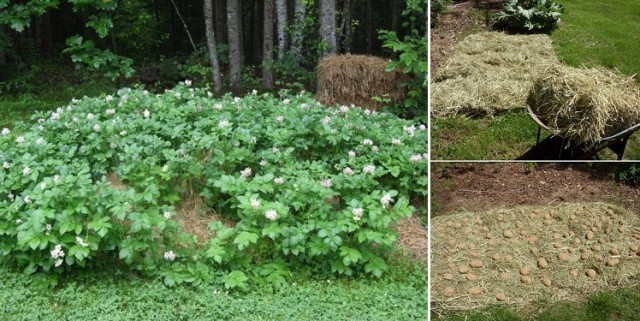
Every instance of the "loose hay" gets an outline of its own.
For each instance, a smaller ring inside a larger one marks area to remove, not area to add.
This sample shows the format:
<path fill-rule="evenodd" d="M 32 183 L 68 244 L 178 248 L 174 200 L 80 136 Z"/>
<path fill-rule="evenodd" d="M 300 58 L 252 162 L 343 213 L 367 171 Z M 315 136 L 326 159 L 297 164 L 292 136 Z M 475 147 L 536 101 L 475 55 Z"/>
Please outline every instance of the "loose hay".
<path fill-rule="evenodd" d="M 586 294 L 605 289 L 638 285 L 640 273 L 640 255 L 638 251 L 640 224 L 636 215 L 619 207 L 603 203 L 567 204 L 552 207 L 523 207 L 507 210 L 496 210 L 485 213 L 462 213 L 432 218 L 431 261 L 431 306 L 434 312 L 475 309 L 488 306 L 499 301 L 520 308 L 539 300 L 554 302 L 562 300 L 583 298 Z M 508 238 L 503 235 L 506 230 L 514 231 L 514 237 Z M 594 233 L 594 238 L 589 240 L 585 237 L 588 230 Z M 474 260 L 482 262 L 480 267 L 471 267 Z M 470 281 L 467 276 L 470 271 L 477 277 Z M 477 259 L 472 259 L 471 252 L 479 253 Z M 459 244 L 474 244 L 474 249 L 464 246 Z M 611 249 L 618 250 L 618 255 L 611 255 Z M 592 249 L 593 245 L 599 245 L 599 252 Z M 516 223 L 522 223 L 521 228 L 516 227 Z"/>
<path fill-rule="evenodd" d="M 225 227 L 235 227 L 236 222 L 234 222 L 221 216 L 216 213 L 212 213 L 206 210 L 204 206 L 204 200 L 194 192 L 188 191 L 183 195 L 182 200 L 176 209 L 175 219 L 181 227 L 184 232 L 194 235 L 197 238 L 198 242 L 204 242 L 216 235 L 210 230 L 208 226 L 210 222 L 221 221 Z"/>
<path fill-rule="evenodd" d="M 405 95 L 405 89 L 399 85 L 408 77 L 397 69 L 392 72 L 386 72 L 387 61 L 378 57 L 359 55 L 338 55 L 336 56 L 329 56 L 321 59 L 318 65 L 317 72 L 318 84 L 315 99 L 324 105 L 331 106 L 338 104 L 343 105 L 353 104 L 373 111 L 386 104 L 371 99 L 375 96 L 382 98 L 386 94 L 394 104 L 404 99 Z"/>
<path fill-rule="evenodd" d="M 433 117 L 443 117 L 458 114 L 464 114 L 472 116 L 491 116 L 497 113 L 525 106 L 529 90 L 535 79 L 539 78 L 547 67 L 559 63 L 554 51 L 550 37 L 546 35 L 509 35 L 499 32 L 485 32 L 469 36 L 453 47 L 451 56 L 439 70 L 432 81 L 431 108 Z"/>
<path fill-rule="evenodd" d="M 596 143 L 602 139 L 624 130 L 640 122 L 640 92 L 633 79 L 616 72 L 602 68 L 594 68 L 590 69 L 556 65 L 548 69 L 543 77 L 536 81 L 532 87 L 527 101 L 540 120 L 552 129 L 553 134 L 562 136 L 578 143 Z"/>
<path fill-rule="evenodd" d="M 428 251 L 428 232 L 423 226 L 419 217 L 415 213 L 412 217 L 401 219 L 394 228 L 398 234 L 398 245 L 418 260 L 426 260 Z"/>

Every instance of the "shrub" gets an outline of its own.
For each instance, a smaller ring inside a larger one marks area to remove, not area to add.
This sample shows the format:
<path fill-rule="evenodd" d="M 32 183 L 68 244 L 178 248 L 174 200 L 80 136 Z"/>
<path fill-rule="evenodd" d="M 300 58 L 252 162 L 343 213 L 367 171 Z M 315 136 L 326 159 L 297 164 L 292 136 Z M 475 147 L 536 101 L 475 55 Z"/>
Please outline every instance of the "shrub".
<path fill-rule="evenodd" d="M 116 262 L 150 275 L 162 275 L 168 285 L 184 282 L 210 282 L 214 272 L 228 271 L 223 280 L 227 288 L 243 288 L 248 279 L 241 270 L 257 265 L 256 274 L 273 284 L 281 285 L 291 266 L 313 265 L 342 274 L 362 272 L 379 276 L 385 269 L 384 254 L 394 243 L 396 235 L 391 228 L 395 221 L 412 213 L 411 197 L 425 197 L 427 189 L 426 129 L 386 113 L 368 113 L 356 108 L 322 108 L 308 95 L 283 95 L 282 100 L 268 94 L 235 98 L 228 95 L 218 100 L 211 99 L 206 89 L 189 87 L 189 82 L 159 95 L 153 95 L 141 89 L 121 89 L 113 96 L 74 100 L 67 106 L 33 116 L 34 124 L 19 124 L 13 129 L 3 129 L 0 139 L 0 253 L 6 261 L 23 268 L 26 273 L 42 272 L 52 276 L 84 266 Z M 228 227 L 217 221 L 208 224 L 214 237 L 199 243 L 193 235 L 183 234 L 175 216 L 182 195 L 186 192 L 200 194 L 209 210 L 236 222 L 235 227 Z M 106 178 L 118 175 L 124 186 L 118 187 Z"/>
<path fill-rule="evenodd" d="M 495 17 L 497 26 L 506 29 L 518 32 L 542 32 L 549 31 L 555 28 L 560 20 L 560 15 L 565 12 L 563 6 L 551 0 L 507 0 L 504 5 L 502 11 L 498 12 Z"/>

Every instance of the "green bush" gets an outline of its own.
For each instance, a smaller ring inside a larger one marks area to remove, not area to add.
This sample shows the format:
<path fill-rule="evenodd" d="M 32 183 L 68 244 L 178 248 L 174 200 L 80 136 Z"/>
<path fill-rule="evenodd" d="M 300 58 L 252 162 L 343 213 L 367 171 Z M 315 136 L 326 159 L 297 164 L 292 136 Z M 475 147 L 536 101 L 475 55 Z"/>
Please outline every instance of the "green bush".
<path fill-rule="evenodd" d="M 544 32 L 549 31 L 557 27 L 561 14 L 565 11 L 563 6 L 551 0 L 507 0 L 504 5 L 503 9 L 495 15 L 496 26 L 502 28 L 518 32 Z"/>
<path fill-rule="evenodd" d="M 205 89 L 191 87 L 189 81 L 158 96 L 139 89 L 121 89 L 113 96 L 76 100 L 54 111 L 33 115 L 33 124 L 19 124 L 13 129 L 3 129 L 0 139 L 0 252 L 4 260 L 22 268 L 27 273 L 42 272 L 53 275 L 94 264 L 123 264 L 149 275 L 162 275 L 168 285 L 184 282 L 209 282 L 214 272 L 227 271 L 224 282 L 228 288 L 244 288 L 248 280 L 242 271 L 252 266 L 271 284 L 282 285 L 290 267 L 311 265 L 349 275 L 360 272 L 379 276 L 385 269 L 384 255 L 392 246 L 397 237 L 390 225 L 414 211 L 408 200 L 427 193 L 426 128 L 385 113 L 369 113 L 359 109 L 319 107 L 309 95 L 285 96 L 280 100 L 270 95 L 251 95 L 241 98 L 227 96 L 215 101 Z M 175 219 L 175 209 L 184 193 L 196 193 L 203 197 L 208 209 L 238 223 L 232 228 L 213 221 L 209 226 L 216 236 L 199 244 L 194 236 L 183 234 Z M 122 189 L 115 188 L 105 177 L 114 172 L 126 186 Z"/>

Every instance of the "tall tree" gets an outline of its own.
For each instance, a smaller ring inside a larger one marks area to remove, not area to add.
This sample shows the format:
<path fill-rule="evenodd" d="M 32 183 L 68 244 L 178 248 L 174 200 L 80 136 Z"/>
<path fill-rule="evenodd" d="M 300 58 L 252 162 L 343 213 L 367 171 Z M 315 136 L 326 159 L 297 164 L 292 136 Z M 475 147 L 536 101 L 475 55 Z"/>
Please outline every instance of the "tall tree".
<path fill-rule="evenodd" d="M 347 54 L 351 52 L 352 38 L 352 32 L 351 27 L 352 23 L 351 8 L 351 0 L 344 0 L 344 5 L 343 14 L 344 16 L 342 28 L 343 28 L 344 41 L 343 46 L 344 44 L 344 50 Z"/>
<path fill-rule="evenodd" d="M 287 0 L 275 0 L 277 19 L 278 48 L 278 60 L 282 60 L 286 51 L 288 46 L 286 34 L 287 16 Z"/>
<path fill-rule="evenodd" d="M 291 50 L 297 54 L 301 56 L 301 50 L 302 44 L 304 37 L 304 21 L 306 13 L 306 7 L 305 0 L 295 0 L 294 9 L 294 31 L 292 39 Z"/>
<path fill-rule="evenodd" d="M 320 0 L 320 33 L 322 40 L 326 43 L 327 47 L 325 51 L 323 52 L 323 56 L 330 55 L 335 55 L 337 51 L 336 28 L 336 13 L 335 8 L 336 0 Z"/>
<path fill-rule="evenodd" d="M 241 48 L 242 44 L 240 35 L 241 31 L 241 23 L 240 0 L 227 0 L 227 7 L 228 42 L 229 52 L 229 80 L 231 91 L 237 93 L 241 86 L 241 82 L 242 56 Z"/>
<path fill-rule="evenodd" d="M 263 33 L 264 31 L 263 40 L 263 50 L 262 73 L 262 84 L 267 89 L 273 89 L 273 75 L 271 69 L 271 64 L 273 60 L 273 40 L 274 34 L 273 30 L 274 18 L 274 0 L 264 0 L 264 18 Z"/>
<path fill-rule="evenodd" d="M 224 0 L 214 0 L 215 26 L 215 30 L 216 40 L 218 44 L 223 43 L 227 43 L 227 33 L 225 27 L 226 12 L 225 11 Z"/>
<path fill-rule="evenodd" d="M 215 37 L 213 21 L 213 7 L 212 0 L 204 0 L 204 7 L 205 33 L 207 41 L 207 45 L 209 53 L 209 58 L 212 68 L 212 78 L 214 85 L 214 92 L 218 95 L 222 94 L 221 79 L 218 59 L 217 56 L 216 41 Z"/>

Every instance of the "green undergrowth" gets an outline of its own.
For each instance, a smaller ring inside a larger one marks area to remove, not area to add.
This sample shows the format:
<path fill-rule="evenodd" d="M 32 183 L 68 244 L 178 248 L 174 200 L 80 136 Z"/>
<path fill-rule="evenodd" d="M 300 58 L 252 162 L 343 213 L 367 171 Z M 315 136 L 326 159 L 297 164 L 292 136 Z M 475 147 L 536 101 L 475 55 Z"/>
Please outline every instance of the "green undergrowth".
<path fill-rule="evenodd" d="M 481 310 L 462 313 L 451 313 L 444 315 L 438 315 L 432 314 L 431 320 L 438 321 L 608 321 L 612 320 L 621 321 L 636 321 L 640 312 L 640 290 L 632 288 L 623 288 L 590 295 L 580 302 L 560 302 L 550 305 L 541 303 L 527 308 L 522 311 L 514 311 L 505 306 L 495 306 Z"/>
<path fill-rule="evenodd" d="M 426 320 L 428 300 L 427 295 L 426 265 L 395 263 L 393 268 L 380 279 L 366 277 L 348 278 L 298 272 L 291 276 L 291 282 L 286 288 L 276 291 L 269 288 L 257 288 L 245 293 L 228 292 L 224 287 L 213 285 L 166 287 L 160 279 L 141 278 L 115 269 L 104 269 L 76 274 L 56 288 L 42 288 L 31 277 L 0 266 L 0 312 L 3 320 L 159 320 L 345 320 Z"/>

